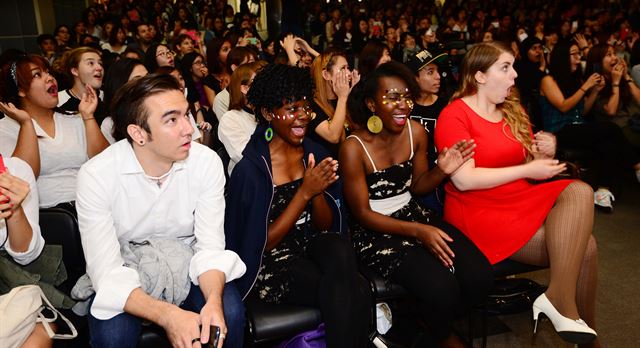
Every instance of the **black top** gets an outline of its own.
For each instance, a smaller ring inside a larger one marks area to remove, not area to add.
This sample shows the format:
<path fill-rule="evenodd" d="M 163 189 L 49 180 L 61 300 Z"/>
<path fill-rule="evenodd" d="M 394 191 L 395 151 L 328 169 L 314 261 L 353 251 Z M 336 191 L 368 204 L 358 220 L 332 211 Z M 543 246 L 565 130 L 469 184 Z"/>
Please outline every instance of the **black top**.
<path fill-rule="evenodd" d="M 436 124 L 440 113 L 447 104 L 446 98 L 440 97 L 432 105 L 426 106 L 415 103 L 412 113 L 411 119 L 420 122 L 426 129 L 428 137 L 428 151 L 429 167 L 432 168 L 437 158 L 437 153 L 434 138 Z"/>
<path fill-rule="evenodd" d="M 79 112 L 78 108 L 79 106 L 80 100 L 74 96 L 67 90 L 67 92 L 69 95 L 69 99 L 63 104 L 58 108 L 65 112 L 74 114 Z M 107 109 L 105 103 L 99 99 L 98 104 L 94 113 L 94 117 L 99 126 L 107 115 Z"/>

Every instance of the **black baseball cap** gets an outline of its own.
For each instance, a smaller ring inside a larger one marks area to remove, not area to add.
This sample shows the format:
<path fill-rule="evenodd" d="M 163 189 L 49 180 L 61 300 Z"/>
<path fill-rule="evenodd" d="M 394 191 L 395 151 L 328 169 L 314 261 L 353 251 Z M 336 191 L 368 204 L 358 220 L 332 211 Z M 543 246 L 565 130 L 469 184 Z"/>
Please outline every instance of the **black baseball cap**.
<path fill-rule="evenodd" d="M 405 64 L 416 74 L 422 69 L 431 63 L 440 64 L 444 62 L 448 59 L 448 54 L 438 49 L 434 49 L 429 50 L 423 50 L 418 52 L 410 57 Z"/>

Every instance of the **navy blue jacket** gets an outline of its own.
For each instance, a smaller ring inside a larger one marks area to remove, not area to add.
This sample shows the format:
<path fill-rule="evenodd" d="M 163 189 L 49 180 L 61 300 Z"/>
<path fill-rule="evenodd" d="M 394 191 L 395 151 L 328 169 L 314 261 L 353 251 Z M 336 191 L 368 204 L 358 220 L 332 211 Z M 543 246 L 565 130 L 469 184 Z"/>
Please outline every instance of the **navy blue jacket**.
<path fill-rule="evenodd" d="M 236 284 L 243 298 L 249 293 L 257 278 L 267 240 L 268 219 L 274 192 L 270 154 L 268 144 L 264 138 L 265 125 L 259 125 L 243 151 L 243 157 L 234 168 L 230 178 L 227 193 L 225 216 L 225 235 L 227 248 L 237 253 L 247 266 L 247 271 L 242 277 L 236 280 Z M 331 231 L 338 232 L 346 234 L 346 222 L 343 217 L 342 210 L 342 202 L 341 185 L 339 181 L 330 186 L 324 193 L 328 203 L 333 211 L 333 223 Z M 306 137 L 303 143 L 305 161 L 309 153 L 313 153 L 317 163 L 329 156 L 328 151 L 310 139 Z"/>

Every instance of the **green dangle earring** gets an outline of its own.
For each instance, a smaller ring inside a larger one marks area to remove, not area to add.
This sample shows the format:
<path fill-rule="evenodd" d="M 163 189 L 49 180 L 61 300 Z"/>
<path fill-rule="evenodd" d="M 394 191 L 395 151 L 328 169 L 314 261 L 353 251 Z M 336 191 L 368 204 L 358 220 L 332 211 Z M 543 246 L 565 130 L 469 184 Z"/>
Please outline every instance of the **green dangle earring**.
<path fill-rule="evenodd" d="M 273 130 L 270 124 L 269 122 L 269 124 L 266 130 L 265 129 L 264 137 L 267 142 L 270 142 L 273 138 Z"/>

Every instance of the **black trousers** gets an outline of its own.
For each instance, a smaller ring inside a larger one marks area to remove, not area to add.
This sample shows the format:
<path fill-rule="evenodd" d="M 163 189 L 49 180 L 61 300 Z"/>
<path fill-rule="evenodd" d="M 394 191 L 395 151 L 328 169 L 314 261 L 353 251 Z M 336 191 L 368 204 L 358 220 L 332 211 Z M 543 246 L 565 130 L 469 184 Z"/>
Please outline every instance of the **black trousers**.
<path fill-rule="evenodd" d="M 307 247 L 307 257 L 294 264 L 289 270 L 292 277 L 290 291 L 283 300 L 284 303 L 314 306 L 320 308 L 325 326 L 327 347 L 343 347 L 347 348 L 362 347 L 367 347 L 369 334 L 372 330 L 371 325 L 373 312 L 371 292 L 367 281 L 359 275 L 356 260 L 355 252 L 349 242 L 337 234 L 331 233 L 322 233 L 312 238 Z"/>
<path fill-rule="evenodd" d="M 401 263 L 391 276 L 391 280 L 401 285 L 417 299 L 418 309 L 422 319 L 427 325 L 436 341 L 450 336 L 452 322 L 458 317 L 467 312 L 470 307 L 483 301 L 491 288 L 493 283 L 493 273 L 491 265 L 486 258 L 467 237 L 454 227 L 445 222 L 439 222 L 432 225 L 441 229 L 453 239 L 449 246 L 455 255 L 453 262 L 455 270 L 452 272 L 424 247 L 409 248 Z"/>
<path fill-rule="evenodd" d="M 640 156 L 634 147 L 629 142 L 620 128 L 615 123 L 603 121 L 581 124 L 572 124 L 564 126 L 556 135 L 558 142 L 558 147 L 562 148 L 575 149 L 586 152 L 595 172 L 594 182 L 589 182 L 595 189 L 599 186 L 612 187 L 615 181 L 615 174 L 622 169 L 627 169 L 640 162 Z"/>

